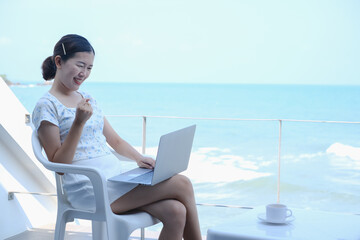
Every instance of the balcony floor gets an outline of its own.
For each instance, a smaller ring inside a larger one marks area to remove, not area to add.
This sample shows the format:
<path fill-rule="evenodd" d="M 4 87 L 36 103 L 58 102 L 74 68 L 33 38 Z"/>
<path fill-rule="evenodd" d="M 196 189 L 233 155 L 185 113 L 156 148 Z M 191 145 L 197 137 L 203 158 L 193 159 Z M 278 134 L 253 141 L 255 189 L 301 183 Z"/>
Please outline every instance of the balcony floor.
<path fill-rule="evenodd" d="M 54 229 L 55 229 L 54 225 L 45 226 L 40 228 L 36 228 L 30 229 L 24 232 L 12 237 L 5 239 L 6 240 L 50 240 L 54 239 Z M 84 226 L 68 223 L 66 230 L 65 240 L 92 240 L 91 227 L 89 226 Z M 159 232 L 145 230 L 146 240 L 154 240 L 158 239 Z M 140 240 L 140 230 L 134 231 L 129 240 Z"/>

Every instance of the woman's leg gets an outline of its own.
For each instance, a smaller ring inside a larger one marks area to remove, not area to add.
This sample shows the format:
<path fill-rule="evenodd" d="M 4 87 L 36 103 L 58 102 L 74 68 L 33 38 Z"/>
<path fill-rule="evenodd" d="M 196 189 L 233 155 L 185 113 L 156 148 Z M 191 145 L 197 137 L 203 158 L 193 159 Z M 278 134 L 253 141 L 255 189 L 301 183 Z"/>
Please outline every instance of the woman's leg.
<path fill-rule="evenodd" d="M 186 209 L 184 205 L 178 201 L 168 199 L 170 200 L 163 200 L 138 208 L 141 210 L 145 211 L 149 213 L 160 220 L 163 224 L 163 228 L 159 236 L 159 240 L 166 240 L 170 239 L 175 240 L 181 240 L 183 237 L 186 220 Z"/>
<path fill-rule="evenodd" d="M 111 207 L 114 213 L 123 213 L 127 211 L 139 208 L 162 200 L 175 199 L 184 205 L 186 210 L 186 221 L 184 231 L 184 239 L 201 240 L 201 234 L 197 211 L 192 185 L 189 179 L 181 175 L 175 175 L 175 176 L 154 186 L 145 186 L 141 185 L 132 190 L 112 203 Z"/>

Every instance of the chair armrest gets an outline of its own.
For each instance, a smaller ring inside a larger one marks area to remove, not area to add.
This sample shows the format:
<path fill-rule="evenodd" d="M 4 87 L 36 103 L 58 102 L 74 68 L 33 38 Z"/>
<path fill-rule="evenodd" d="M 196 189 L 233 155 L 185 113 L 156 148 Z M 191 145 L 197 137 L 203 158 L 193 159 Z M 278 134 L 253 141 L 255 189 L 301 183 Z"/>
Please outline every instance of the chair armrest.
<path fill-rule="evenodd" d="M 66 173 L 73 174 L 78 174 L 87 176 L 92 183 L 94 192 L 96 208 L 96 212 L 101 211 L 99 212 L 104 212 L 106 207 L 110 207 L 107 191 L 107 184 L 105 176 L 99 171 L 96 168 L 81 166 L 70 164 L 58 163 L 48 162 L 44 164 L 47 169 L 56 172 Z"/>
<path fill-rule="evenodd" d="M 105 179 L 105 178 L 102 173 L 97 170 L 96 168 L 90 167 L 82 166 L 71 164 L 61 163 L 57 163 L 48 161 L 47 163 L 44 163 L 45 167 L 49 170 L 57 172 L 65 173 L 69 173 L 86 175 L 87 176 L 89 174 L 96 174 Z"/>

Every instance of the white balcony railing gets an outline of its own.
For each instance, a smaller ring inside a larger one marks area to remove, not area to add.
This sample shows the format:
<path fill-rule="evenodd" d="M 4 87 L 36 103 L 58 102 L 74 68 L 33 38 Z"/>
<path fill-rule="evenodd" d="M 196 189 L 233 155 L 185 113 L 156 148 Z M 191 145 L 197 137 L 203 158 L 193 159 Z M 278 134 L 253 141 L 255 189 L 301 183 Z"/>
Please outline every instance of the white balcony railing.
<path fill-rule="evenodd" d="M 281 154 L 282 136 L 283 122 L 292 122 L 315 123 L 324 123 L 347 124 L 360 124 L 360 122 L 348 121 L 339 121 L 317 120 L 308 120 L 286 119 L 253 119 L 231 118 L 213 118 L 191 117 L 165 116 L 139 115 L 106 115 L 106 117 L 125 118 L 142 118 L 142 144 L 141 148 L 142 150 L 142 154 L 146 154 L 147 132 L 147 125 L 148 119 L 153 119 L 157 118 L 166 119 L 176 119 L 199 120 L 222 121 L 248 121 L 253 122 L 257 121 L 272 122 L 278 122 L 278 130 L 279 134 L 278 138 L 277 169 L 277 202 L 280 202 L 281 164 Z M 47 196 L 56 196 L 56 193 L 49 193 L 27 192 L 10 191 L 8 194 L 8 199 L 12 200 L 15 194 L 31 194 Z M 242 208 L 247 209 L 252 207 L 247 206 L 243 206 L 222 204 L 202 203 L 198 203 L 198 205 L 219 207 Z"/>
<path fill-rule="evenodd" d="M 190 117 L 164 116 L 139 115 L 138 115 L 107 115 L 107 117 L 136 118 L 142 118 L 142 153 L 145 154 L 146 152 L 146 140 L 147 124 L 147 120 L 152 118 L 175 119 L 201 120 L 220 121 L 257 121 L 274 122 L 278 122 L 279 131 L 278 144 L 277 180 L 277 202 L 280 202 L 280 188 L 281 178 L 280 180 L 281 172 L 281 156 L 282 134 L 282 126 L 283 122 L 293 122 L 316 123 L 326 123 L 349 124 L 360 124 L 360 122 L 344 121 L 339 121 L 317 120 L 308 120 L 286 119 L 253 119 L 231 118 L 212 118 Z M 210 205 L 219 206 L 214 204 L 202 204 L 205 205 Z M 220 205 L 223 206 L 229 206 L 227 205 Z M 236 205 L 231 207 L 237 207 Z"/>

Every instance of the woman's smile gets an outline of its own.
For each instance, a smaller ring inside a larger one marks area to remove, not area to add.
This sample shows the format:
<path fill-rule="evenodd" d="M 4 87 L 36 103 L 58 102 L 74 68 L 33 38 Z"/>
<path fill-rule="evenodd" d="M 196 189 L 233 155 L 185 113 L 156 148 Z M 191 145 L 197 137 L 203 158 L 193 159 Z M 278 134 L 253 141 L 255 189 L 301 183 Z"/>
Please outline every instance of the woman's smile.
<path fill-rule="evenodd" d="M 80 86 L 84 80 L 85 79 L 80 78 L 76 78 L 75 76 L 74 80 L 75 84 L 76 84 Z"/>

